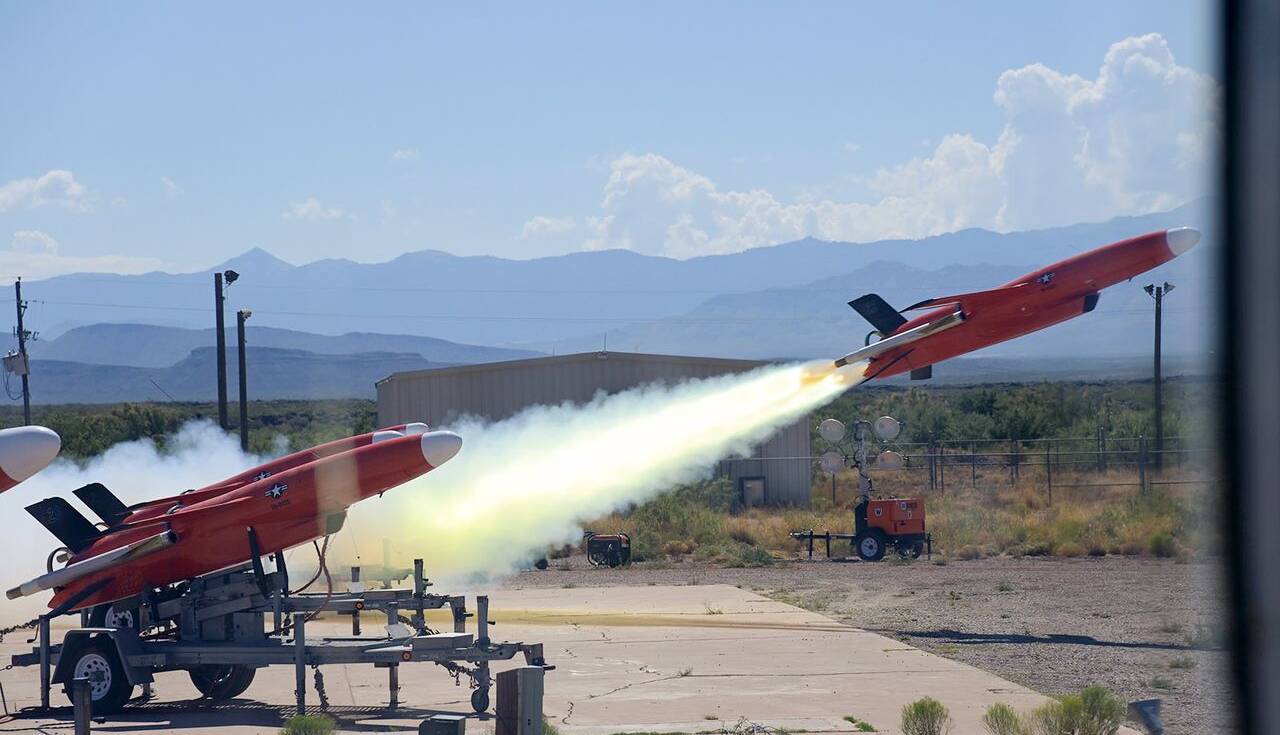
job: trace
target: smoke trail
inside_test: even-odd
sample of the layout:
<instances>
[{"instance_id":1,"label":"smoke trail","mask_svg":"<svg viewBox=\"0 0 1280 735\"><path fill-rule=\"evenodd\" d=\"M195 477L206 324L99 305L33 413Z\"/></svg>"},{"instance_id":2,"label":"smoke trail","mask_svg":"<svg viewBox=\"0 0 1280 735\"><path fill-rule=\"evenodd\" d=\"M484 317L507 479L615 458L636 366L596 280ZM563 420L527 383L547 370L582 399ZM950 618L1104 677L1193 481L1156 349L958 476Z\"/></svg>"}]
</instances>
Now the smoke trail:
<instances>
[{"instance_id":1,"label":"smoke trail","mask_svg":"<svg viewBox=\"0 0 1280 735\"><path fill-rule=\"evenodd\" d=\"M535 407L512 418L489 425L468 421L453 427L465 437L463 451L443 467L388 493L382 502L361 503L352 509L349 539L334 541L340 552L356 540L367 562L379 559L378 545L384 536L392 538L397 548L425 557L430 575L457 583L506 573L546 546L576 541L580 537L579 522L644 499L677 484L705 477L715 462L732 454L743 455L777 429L825 403L856 382L861 365L835 371L827 364L769 366L749 373L691 381L672 386L652 385L597 399L589 404Z\"/></svg>"},{"instance_id":2,"label":"smoke trail","mask_svg":"<svg viewBox=\"0 0 1280 735\"><path fill-rule=\"evenodd\" d=\"M578 539L577 523L705 475L714 462L733 453L743 454L773 432L846 389L860 370L853 367L834 373L829 364L768 367L744 374L635 389L578 406L536 407L499 423L464 422L455 427L466 437L463 452L440 469L388 493L383 501L371 500L352 506L350 523L333 545L340 552L358 541L369 563L381 559L381 538L391 537L396 547L427 558L431 576L460 582L507 573L541 548ZM185 424L161 451L149 438L120 444L81 464L64 458L0 496L0 511L7 520L0 573L6 588L44 572L48 553L60 544L22 508L42 498L60 496L79 506L71 491L90 482L102 482L128 504L159 498L218 481L268 459L242 453L235 438L205 420ZM45 610L48 593L5 603L0 609L0 621L10 623ZM306 549L290 557L290 567L304 574L314 563Z\"/></svg>"},{"instance_id":3,"label":"smoke trail","mask_svg":"<svg viewBox=\"0 0 1280 735\"><path fill-rule=\"evenodd\" d=\"M5 589L45 572L47 555L60 543L23 510L25 506L47 497L60 496L79 506L71 491L90 482L102 482L128 504L175 494L219 480L266 460L240 451L237 440L209 421L195 421L185 424L171 439L163 452L149 439L117 444L102 454L81 464L63 458L16 487L0 495L0 516L8 519L5 527L4 560L0 564ZM5 623L27 618L45 609L50 593L5 602L0 617Z\"/></svg>"}]
</instances>

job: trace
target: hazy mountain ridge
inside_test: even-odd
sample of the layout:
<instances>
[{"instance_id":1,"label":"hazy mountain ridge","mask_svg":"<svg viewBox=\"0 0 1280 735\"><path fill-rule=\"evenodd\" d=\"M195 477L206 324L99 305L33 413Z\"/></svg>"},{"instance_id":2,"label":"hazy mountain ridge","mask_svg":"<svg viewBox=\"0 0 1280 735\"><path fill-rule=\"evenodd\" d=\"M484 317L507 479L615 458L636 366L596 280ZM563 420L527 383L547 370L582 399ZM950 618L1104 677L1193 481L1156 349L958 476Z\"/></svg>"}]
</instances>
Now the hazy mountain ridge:
<instances>
[{"instance_id":1,"label":"hazy mountain ridge","mask_svg":"<svg viewBox=\"0 0 1280 735\"><path fill-rule=\"evenodd\" d=\"M34 403L112 403L124 401L216 400L216 348L203 346L172 366L157 368L91 364L58 360L32 359L31 393ZM354 355L318 355L304 351L250 346L247 351L248 375L248 394L251 399L373 398L375 381L394 372L445 366L449 364L428 362L416 354L366 353ZM228 389L232 400L238 400L238 379L235 359L228 363Z\"/></svg>"},{"instance_id":2,"label":"hazy mountain ridge","mask_svg":"<svg viewBox=\"0 0 1280 735\"><path fill-rule=\"evenodd\" d=\"M76 327L53 339L31 343L29 349L33 359L68 361L108 365L156 368L171 366L188 357L193 350L214 346L216 339L216 329L191 329L143 324L119 324L109 323ZM538 356L536 351L462 344L424 336L365 333L351 333L329 336L269 327L246 326L246 339L249 346L303 351L318 355L352 355L377 352L417 355L430 363L476 363ZM236 333L234 327L226 330L229 360L235 360Z\"/></svg>"},{"instance_id":3,"label":"hazy mountain ridge","mask_svg":"<svg viewBox=\"0 0 1280 735\"><path fill-rule=\"evenodd\" d=\"M619 250L584 252L527 260L512 260L488 256L457 256L438 251L411 251L389 262L370 264L328 259L295 267L255 248L211 270L193 274L73 275L24 283L24 295L32 300L31 327L51 333L58 328L102 322L146 322L193 328L208 328L212 303L211 272L228 268L238 270L242 277L227 290L229 316L236 308L252 308L256 325L327 334L388 332L432 337L469 344L524 346L599 335L622 327L685 314L724 294L804 287L823 278L857 271L876 261L891 261L917 268L935 269L942 265L1032 265L1050 262L1094 246L1146 232L1184 224L1205 226L1210 204L1201 200L1170 212L1028 232L1003 234L973 229L912 241L894 240L860 244L826 242L808 239L730 254L678 260Z\"/></svg>"}]
</instances>

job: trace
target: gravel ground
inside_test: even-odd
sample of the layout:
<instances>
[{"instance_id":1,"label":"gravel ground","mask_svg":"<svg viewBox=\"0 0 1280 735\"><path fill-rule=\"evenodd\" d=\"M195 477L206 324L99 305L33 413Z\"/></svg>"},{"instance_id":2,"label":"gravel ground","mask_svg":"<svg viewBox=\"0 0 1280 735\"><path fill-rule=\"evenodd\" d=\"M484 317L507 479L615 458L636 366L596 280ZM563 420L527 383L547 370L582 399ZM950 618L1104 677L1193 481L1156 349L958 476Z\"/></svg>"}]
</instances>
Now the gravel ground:
<instances>
[{"instance_id":1,"label":"gravel ground","mask_svg":"<svg viewBox=\"0 0 1280 735\"><path fill-rule=\"evenodd\" d=\"M641 565L615 570L591 568L581 557L553 562L549 570L525 572L506 583L512 587L528 587L697 584L730 584L828 615L835 619L896 638L936 654L967 663L1050 695L1071 692L1095 682L1107 686L1128 700L1161 698L1168 735L1235 732L1227 674L1228 656L1222 649L1225 598L1220 584L1222 576L1215 564L1185 564L1169 560L1117 557L1074 559L993 559L949 562L879 563L798 561L765 568L737 569L690 561L660 566Z\"/></svg>"}]
</instances>

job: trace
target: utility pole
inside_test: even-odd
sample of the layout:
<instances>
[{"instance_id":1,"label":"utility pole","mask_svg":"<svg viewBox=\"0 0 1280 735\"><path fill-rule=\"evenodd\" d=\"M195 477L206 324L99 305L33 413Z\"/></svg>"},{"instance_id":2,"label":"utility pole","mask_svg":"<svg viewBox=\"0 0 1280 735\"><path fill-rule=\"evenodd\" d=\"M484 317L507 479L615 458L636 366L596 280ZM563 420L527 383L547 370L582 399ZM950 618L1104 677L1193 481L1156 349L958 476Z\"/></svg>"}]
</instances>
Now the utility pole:
<instances>
[{"instance_id":1,"label":"utility pole","mask_svg":"<svg viewBox=\"0 0 1280 735\"><path fill-rule=\"evenodd\" d=\"M1158 467L1162 466L1163 438L1162 374L1162 308L1163 298L1174 289L1174 284L1166 282L1161 286L1149 284L1143 289L1155 300L1153 387L1153 402L1155 431L1154 464Z\"/></svg>"},{"instance_id":2,"label":"utility pole","mask_svg":"<svg viewBox=\"0 0 1280 735\"><path fill-rule=\"evenodd\" d=\"M19 349L19 359L21 367L21 375L24 415L24 425L31 425L31 420L29 381L29 363L26 348L27 333L24 326L24 313L27 305L23 300L21 294L21 281L20 277L14 282L17 323L16 327Z\"/></svg>"},{"instance_id":3,"label":"utility pole","mask_svg":"<svg viewBox=\"0 0 1280 735\"><path fill-rule=\"evenodd\" d=\"M214 274L216 339L217 387L219 424L222 429L226 430L228 426L227 393L225 355L225 342L223 274L219 272Z\"/></svg>"},{"instance_id":4,"label":"utility pole","mask_svg":"<svg viewBox=\"0 0 1280 735\"><path fill-rule=\"evenodd\" d=\"M248 452L249 436L247 409L246 341L245 332L245 322L251 315L252 311L243 309L237 312L238 371L239 385L239 423L240 443L242 451Z\"/></svg>"},{"instance_id":5,"label":"utility pole","mask_svg":"<svg viewBox=\"0 0 1280 735\"><path fill-rule=\"evenodd\" d=\"M229 428L228 416L227 393L226 358L225 354L226 348L224 314L224 276L227 287L232 284L238 279L239 274L232 270L214 273L216 342L217 381L219 424L221 428L225 430Z\"/></svg>"}]
</instances>

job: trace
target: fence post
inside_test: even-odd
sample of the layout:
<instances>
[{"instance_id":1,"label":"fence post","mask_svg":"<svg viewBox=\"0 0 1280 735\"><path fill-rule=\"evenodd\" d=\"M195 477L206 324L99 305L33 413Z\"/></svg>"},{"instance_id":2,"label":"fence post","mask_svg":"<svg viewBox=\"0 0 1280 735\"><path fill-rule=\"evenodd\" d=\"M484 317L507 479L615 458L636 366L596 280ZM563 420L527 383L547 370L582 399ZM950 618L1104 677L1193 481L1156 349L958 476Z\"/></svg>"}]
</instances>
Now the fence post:
<instances>
[{"instance_id":1,"label":"fence post","mask_svg":"<svg viewBox=\"0 0 1280 735\"><path fill-rule=\"evenodd\" d=\"M1048 505L1052 507L1053 501L1052 468L1052 459L1051 455L1052 441L1045 441L1045 462L1047 485L1048 501Z\"/></svg>"},{"instance_id":2,"label":"fence post","mask_svg":"<svg viewBox=\"0 0 1280 735\"><path fill-rule=\"evenodd\" d=\"M1145 494L1147 490L1147 447L1145 436L1139 436L1138 468L1139 476L1139 490L1140 494Z\"/></svg>"},{"instance_id":3,"label":"fence post","mask_svg":"<svg viewBox=\"0 0 1280 735\"><path fill-rule=\"evenodd\" d=\"M932 433L929 438L927 449L929 460L929 475L930 491L937 491L937 472L936 449L936 443Z\"/></svg>"},{"instance_id":4,"label":"fence post","mask_svg":"<svg viewBox=\"0 0 1280 735\"><path fill-rule=\"evenodd\" d=\"M938 447L939 451L938 460L938 467L939 489L944 495L946 491L945 480L945 469L946 459L944 442L939 442Z\"/></svg>"},{"instance_id":5,"label":"fence post","mask_svg":"<svg viewBox=\"0 0 1280 735\"><path fill-rule=\"evenodd\" d=\"M971 450L970 454L971 460L971 484L972 488L976 489L976 442L971 442L970 448Z\"/></svg>"}]
</instances>

